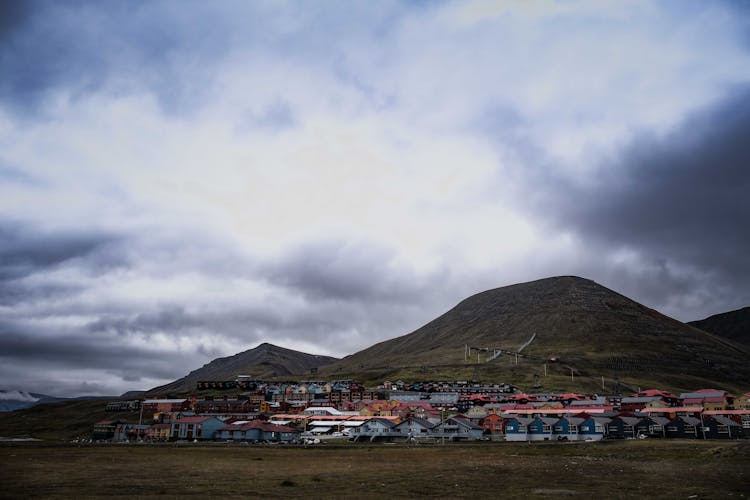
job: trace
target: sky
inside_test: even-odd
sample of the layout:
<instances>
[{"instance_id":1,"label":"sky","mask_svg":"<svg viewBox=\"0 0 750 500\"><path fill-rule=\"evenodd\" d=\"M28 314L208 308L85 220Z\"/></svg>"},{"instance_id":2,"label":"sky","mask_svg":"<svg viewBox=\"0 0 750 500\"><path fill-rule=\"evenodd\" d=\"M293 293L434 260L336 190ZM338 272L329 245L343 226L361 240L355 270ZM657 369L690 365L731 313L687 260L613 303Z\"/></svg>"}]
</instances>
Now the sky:
<instances>
[{"instance_id":1,"label":"sky","mask_svg":"<svg viewBox=\"0 0 750 500\"><path fill-rule=\"evenodd\" d=\"M750 305L750 9L741 2L667 1L263 1L62 1L2 0L0 12L0 388L66 396L117 394L167 383L212 360L267 343L337 358L414 330L469 296L484 290L557 275L585 276L679 320L688 321Z\"/></svg>"}]
</instances>

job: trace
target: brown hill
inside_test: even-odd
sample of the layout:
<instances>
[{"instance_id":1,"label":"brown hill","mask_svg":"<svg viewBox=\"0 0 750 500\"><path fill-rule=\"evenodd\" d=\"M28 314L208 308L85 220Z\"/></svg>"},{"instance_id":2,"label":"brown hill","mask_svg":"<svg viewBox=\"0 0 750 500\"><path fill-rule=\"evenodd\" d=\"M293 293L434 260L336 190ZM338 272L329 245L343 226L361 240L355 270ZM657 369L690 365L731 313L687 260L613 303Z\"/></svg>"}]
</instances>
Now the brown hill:
<instances>
[{"instance_id":1,"label":"brown hill","mask_svg":"<svg viewBox=\"0 0 750 500\"><path fill-rule=\"evenodd\" d=\"M395 378L416 379L460 378L513 383L527 388L611 390L652 386L683 390L719 385L734 389L746 388L750 383L750 367L747 362L748 348L665 316L590 280L574 277L555 277L486 291L466 299L449 311L410 334L379 343L324 368L322 372L333 375L358 377L367 382ZM507 353L491 359L499 348Z\"/></svg>"},{"instance_id":2,"label":"brown hill","mask_svg":"<svg viewBox=\"0 0 750 500\"><path fill-rule=\"evenodd\" d=\"M154 388L146 393L150 395L194 391L198 381L215 380L233 380L239 375L250 375L263 379L271 379L281 377L288 377L303 376L318 368L337 361L337 358L326 356L309 354L280 347L264 342L257 347L229 357L218 358L198 369L191 372L186 376L166 385Z\"/></svg>"},{"instance_id":3,"label":"brown hill","mask_svg":"<svg viewBox=\"0 0 750 500\"><path fill-rule=\"evenodd\" d=\"M687 323L700 329L745 345L750 347L750 306L736 310L711 316L702 320L694 321Z\"/></svg>"}]
</instances>

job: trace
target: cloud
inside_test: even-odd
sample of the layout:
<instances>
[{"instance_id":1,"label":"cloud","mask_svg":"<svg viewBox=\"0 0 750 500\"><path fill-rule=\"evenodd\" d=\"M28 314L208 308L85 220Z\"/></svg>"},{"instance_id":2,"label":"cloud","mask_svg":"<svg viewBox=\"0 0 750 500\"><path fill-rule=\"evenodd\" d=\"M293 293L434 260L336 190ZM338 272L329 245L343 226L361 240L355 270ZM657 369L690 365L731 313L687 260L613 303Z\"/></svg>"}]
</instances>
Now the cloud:
<instances>
[{"instance_id":1,"label":"cloud","mask_svg":"<svg viewBox=\"0 0 750 500\"><path fill-rule=\"evenodd\" d=\"M31 395L31 394L19 391L0 391L0 400L9 400L18 401L35 402L40 399Z\"/></svg>"},{"instance_id":2,"label":"cloud","mask_svg":"<svg viewBox=\"0 0 750 500\"><path fill-rule=\"evenodd\" d=\"M105 264L101 251L116 241L115 236L102 233L79 231L36 231L20 222L0 221L0 237L3 243L0 249L0 280L16 279L47 270L63 263L76 259L85 258L96 261L101 265Z\"/></svg>"}]
</instances>

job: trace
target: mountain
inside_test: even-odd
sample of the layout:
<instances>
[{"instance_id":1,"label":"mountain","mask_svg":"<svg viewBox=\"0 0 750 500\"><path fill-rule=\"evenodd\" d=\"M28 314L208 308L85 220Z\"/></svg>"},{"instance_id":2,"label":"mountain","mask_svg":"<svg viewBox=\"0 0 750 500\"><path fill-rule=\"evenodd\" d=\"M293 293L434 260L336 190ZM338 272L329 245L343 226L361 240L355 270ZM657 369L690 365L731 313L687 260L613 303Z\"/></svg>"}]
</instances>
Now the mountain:
<instances>
[{"instance_id":1,"label":"mountain","mask_svg":"<svg viewBox=\"0 0 750 500\"><path fill-rule=\"evenodd\" d=\"M0 390L0 412L14 411L20 409L28 408L40 404L61 401L65 399L37 393L31 393L15 390Z\"/></svg>"},{"instance_id":2,"label":"mountain","mask_svg":"<svg viewBox=\"0 0 750 500\"><path fill-rule=\"evenodd\" d=\"M337 358L319 355L313 355L276 346L268 343L263 343L257 347L229 357L218 358L172 383L152 389L146 393L150 395L183 392L195 390L196 382L207 380L233 380L239 375L249 375L263 379L309 375L310 371L337 361Z\"/></svg>"},{"instance_id":3,"label":"mountain","mask_svg":"<svg viewBox=\"0 0 750 500\"><path fill-rule=\"evenodd\" d=\"M694 321L687 323L700 329L745 345L750 347L750 306L736 310L711 316L702 320Z\"/></svg>"},{"instance_id":4,"label":"mountain","mask_svg":"<svg viewBox=\"0 0 750 500\"><path fill-rule=\"evenodd\" d=\"M449 311L409 334L376 344L324 368L320 372L338 377L351 376L366 382L390 379L468 379L512 383L525 388L564 389L573 388L608 391L651 386L680 390L689 390L717 385L738 388L750 386L750 365L746 362L750 349L741 345L670 318L590 280L571 276L562 276L498 288L480 293L466 299ZM498 350L506 352L495 357Z\"/></svg>"}]
</instances>

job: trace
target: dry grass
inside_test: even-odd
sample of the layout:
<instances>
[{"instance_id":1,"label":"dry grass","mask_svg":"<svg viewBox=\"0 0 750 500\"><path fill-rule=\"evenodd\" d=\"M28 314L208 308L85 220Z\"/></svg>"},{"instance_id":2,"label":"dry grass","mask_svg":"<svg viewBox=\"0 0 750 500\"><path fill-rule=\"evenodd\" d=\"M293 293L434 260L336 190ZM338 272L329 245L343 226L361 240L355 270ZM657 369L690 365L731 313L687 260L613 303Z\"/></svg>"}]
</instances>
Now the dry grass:
<instances>
[{"instance_id":1,"label":"dry grass","mask_svg":"<svg viewBox=\"0 0 750 500\"><path fill-rule=\"evenodd\" d=\"M0 446L0 469L4 480L1 496L10 498L31 497L67 498L125 496L133 498L194 496L239 498L254 497L372 498L429 496L446 498L469 497L511 497L594 496L604 498L627 498L645 496L660 498L717 497L742 498L750 493L750 442L647 441L588 444L541 443L537 444L486 443L465 445L402 447L391 445L366 445L335 447L297 448L226 445L103 446L82 448L38 445Z\"/></svg>"}]
</instances>

